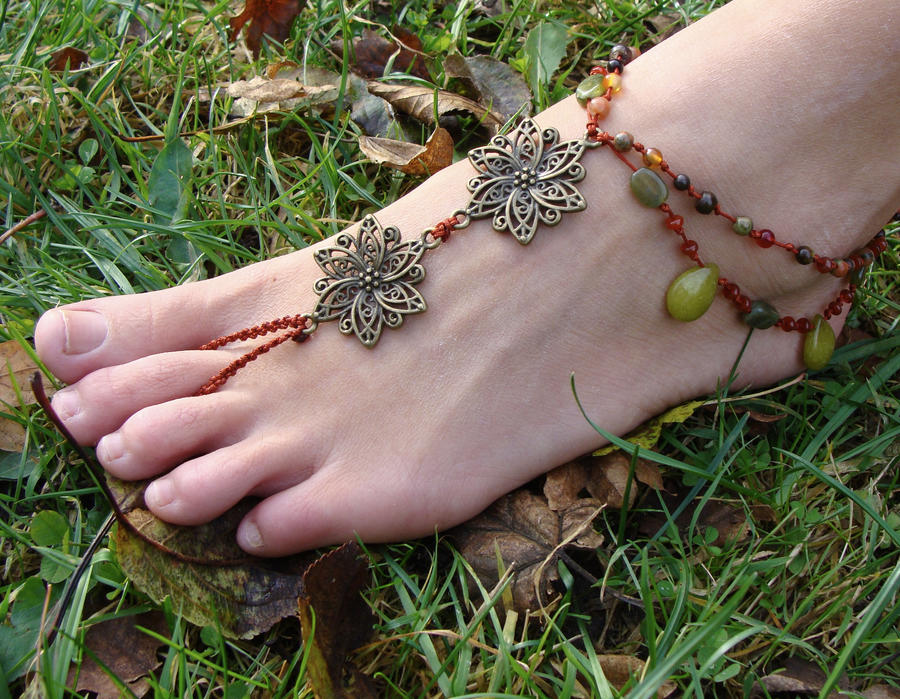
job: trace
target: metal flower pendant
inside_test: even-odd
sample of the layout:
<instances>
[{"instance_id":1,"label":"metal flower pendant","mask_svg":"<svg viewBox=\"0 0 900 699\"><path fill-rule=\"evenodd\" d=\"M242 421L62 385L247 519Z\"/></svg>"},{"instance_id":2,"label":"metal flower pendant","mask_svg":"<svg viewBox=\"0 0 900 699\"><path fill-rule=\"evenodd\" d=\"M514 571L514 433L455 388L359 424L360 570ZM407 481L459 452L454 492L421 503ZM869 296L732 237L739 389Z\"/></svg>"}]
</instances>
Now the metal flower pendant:
<instances>
[{"instance_id":1,"label":"metal flower pendant","mask_svg":"<svg viewBox=\"0 0 900 699\"><path fill-rule=\"evenodd\" d=\"M559 132L551 127L541 131L532 119L526 119L517 129L507 134L494 137L487 146L476 148L469 152L469 159L480 174L468 181L468 188L473 194L466 212L473 218L492 216L494 230L511 232L521 244L528 244L533 237L540 222L552 226L560 222L561 213L584 210L587 203L573 184L584 178L585 172L579 161L586 147L585 140L559 142Z\"/></svg>"},{"instance_id":2,"label":"metal flower pendant","mask_svg":"<svg viewBox=\"0 0 900 699\"><path fill-rule=\"evenodd\" d=\"M427 246L420 240L401 243L399 230L395 227L382 228L375 218L370 215L364 218L356 238L348 234L340 234L335 239L335 245L319 250L315 255L315 260L327 276L316 281L314 289L320 296L311 318L316 322L339 319L339 328L343 334L355 334L365 346L372 347L376 344L385 325L392 328L400 327L406 314L420 313L426 310L426 304L422 296L413 286L424 279L426 269L418 263Z\"/></svg>"}]
</instances>

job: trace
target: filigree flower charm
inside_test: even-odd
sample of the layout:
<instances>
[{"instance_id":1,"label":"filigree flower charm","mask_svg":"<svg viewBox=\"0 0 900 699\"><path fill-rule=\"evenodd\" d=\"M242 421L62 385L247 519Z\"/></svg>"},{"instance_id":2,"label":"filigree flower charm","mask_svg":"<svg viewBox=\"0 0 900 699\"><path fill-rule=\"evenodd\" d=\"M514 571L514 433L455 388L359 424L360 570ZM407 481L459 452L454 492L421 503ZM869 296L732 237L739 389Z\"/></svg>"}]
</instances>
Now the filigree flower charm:
<instances>
[{"instance_id":1,"label":"filigree flower charm","mask_svg":"<svg viewBox=\"0 0 900 699\"><path fill-rule=\"evenodd\" d=\"M584 140L559 143L559 132L551 128L541 131L532 119L526 119L517 129L507 134L494 137L488 146L476 148L469 152L469 159L480 174L469 181L468 188L473 194L466 212L473 218L493 217L493 228L498 231L510 231L522 245L529 243L535 234L538 224L556 225L564 212L580 211L586 208L585 200L573 184L585 177L584 167L578 162L587 146Z\"/></svg>"},{"instance_id":2,"label":"filigree flower charm","mask_svg":"<svg viewBox=\"0 0 900 699\"><path fill-rule=\"evenodd\" d=\"M335 238L335 245L319 250L315 255L315 260L327 276L319 279L313 287L320 297L311 318L316 322L339 319L339 328L343 334L354 333L365 346L372 347L378 341L384 325L394 328L401 326L405 315L426 311L426 304L422 296L413 286L425 277L425 269L418 262L426 248L422 240L400 243L400 231L395 227L382 228L375 218L370 215L363 219L357 237L342 233Z\"/></svg>"}]
</instances>

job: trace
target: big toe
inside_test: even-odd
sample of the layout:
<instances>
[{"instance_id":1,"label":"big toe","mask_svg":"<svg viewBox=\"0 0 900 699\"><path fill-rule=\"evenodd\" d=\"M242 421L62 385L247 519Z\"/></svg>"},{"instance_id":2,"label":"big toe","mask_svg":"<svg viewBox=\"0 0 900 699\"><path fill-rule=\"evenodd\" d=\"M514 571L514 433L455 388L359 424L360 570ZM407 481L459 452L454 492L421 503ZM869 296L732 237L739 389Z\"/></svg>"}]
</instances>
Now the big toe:
<instances>
[{"instance_id":1,"label":"big toe","mask_svg":"<svg viewBox=\"0 0 900 699\"><path fill-rule=\"evenodd\" d=\"M71 383L102 367L121 364L146 355L181 349L194 348L218 335L225 319L207 303L207 293L201 283L188 287L180 287L141 295L112 297L87 301L48 311L39 320L35 329L35 346L40 357L60 380Z\"/></svg>"}]
</instances>

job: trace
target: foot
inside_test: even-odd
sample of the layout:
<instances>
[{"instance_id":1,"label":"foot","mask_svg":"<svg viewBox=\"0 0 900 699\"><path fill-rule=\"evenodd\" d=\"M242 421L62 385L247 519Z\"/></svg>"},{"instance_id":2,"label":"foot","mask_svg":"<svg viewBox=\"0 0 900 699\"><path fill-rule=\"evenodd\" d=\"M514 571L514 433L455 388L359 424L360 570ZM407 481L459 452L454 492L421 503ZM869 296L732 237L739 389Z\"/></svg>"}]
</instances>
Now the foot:
<instances>
[{"instance_id":1,"label":"foot","mask_svg":"<svg viewBox=\"0 0 900 699\"><path fill-rule=\"evenodd\" d=\"M253 555L281 555L359 536L373 543L424 535L470 518L503 493L602 443L577 408L568 379L574 371L580 398L594 422L619 435L681 400L713 391L728 375L747 333L731 305L720 297L702 319L686 325L666 316L663 299L670 280L689 266L658 211L643 208L630 197L626 168L604 148L584 154L586 212L566 214L558 228L541 228L526 248L481 220L423 257L427 278L418 286L429 309L386 331L371 350L326 321L305 344L286 343L245 367L212 395L194 396L199 386L248 348L246 344L208 352L195 349L212 339L270 319L313 310L313 282L322 275L312 256L325 243L211 280L146 294L90 300L48 312L38 323L34 340L42 360L68 387L54 395L53 406L79 442L95 446L103 467L121 479L155 479L146 494L147 507L164 520L185 525L209 521L249 494L263 498L237 531L240 545ZM823 110L797 123L787 96L827 91L840 65L823 47L821 75L785 77L775 96L768 76L743 71L744 64L767 60L768 26L751 3L734 3L652 50L625 69L625 85L603 127L611 132L627 129L646 144L659 146L675 169L682 165L696 183L711 183L726 211L752 214L780 236L830 255L844 255L867 241L897 204L896 179L884 181L867 153L834 154L845 141L840 116ZM687 198L673 192L669 201L709 259L753 298L765 298L795 317L818 314L841 286L840 281L797 266L784 250L764 250L730 233L723 219L696 214ZM471 165L461 161L377 215L382 226L396 225L408 239L467 204ZM773 330L755 332L739 370L738 385L766 385L800 370L801 335ZM573 100L566 100L537 118L569 139L582 135L586 116ZM705 74L712 59L723 80L697 90L688 76ZM773 10L805 40L804 19L776 6ZM806 162L782 165L784 152L803 152ZM895 162L882 147L871 148L872 158ZM796 182L795 173L808 167L817 177ZM740 51L727 37L739 31Z\"/></svg>"}]
</instances>

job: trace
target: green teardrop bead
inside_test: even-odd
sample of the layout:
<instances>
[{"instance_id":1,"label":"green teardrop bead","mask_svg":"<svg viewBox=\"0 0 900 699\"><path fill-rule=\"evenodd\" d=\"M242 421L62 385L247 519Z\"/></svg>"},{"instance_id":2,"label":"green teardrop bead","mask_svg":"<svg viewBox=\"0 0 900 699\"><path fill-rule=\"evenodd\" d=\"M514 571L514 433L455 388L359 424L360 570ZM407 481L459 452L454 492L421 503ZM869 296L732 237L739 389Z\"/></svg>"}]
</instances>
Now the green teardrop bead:
<instances>
[{"instance_id":1,"label":"green teardrop bead","mask_svg":"<svg viewBox=\"0 0 900 699\"><path fill-rule=\"evenodd\" d=\"M694 267L680 274L669 286L666 296L666 303L669 314L675 319L687 322L695 320L704 314L710 306L716 294L719 270L716 264L707 264L703 267Z\"/></svg>"},{"instance_id":2,"label":"green teardrop bead","mask_svg":"<svg viewBox=\"0 0 900 699\"><path fill-rule=\"evenodd\" d=\"M577 100L583 108L591 98L602 96L607 91L603 84L603 80L604 76L601 74L596 74L588 77L581 82L576 88L575 94Z\"/></svg>"},{"instance_id":3,"label":"green teardrop bead","mask_svg":"<svg viewBox=\"0 0 900 699\"><path fill-rule=\"evenodd\" d=\"M778 311L770 304L761 300L757 300L752 303L750 311L743 316L744 322L751 327L758 329L766 329L771 327L778 321L779 317Z\"/></svg>"},{"instance_id":4,"label":"green teardrop bead","mask_svg":"<svg viewBox=\"0 0 900 699\"><path fill-rule=\"evenodd\" d=\"M803 361L807 368L815 370L824 368L828 363L834 351L835 345L835 335L829 323L820 315L816 315L813 321L813 329L806 334L803 347Z\"/></svg>"},{"instance_id":5,"label":"green teardrop bead","mask_svg":"<svg viewBox=\"0 0 900 699\"><path fill-rule=\"evenodd\" d=\"M654 208L666 201L668 194L668 189L664 181L654 172L648 168L640 168L633 173L630 179L630 187L639 202L649 207Z\"/></svg>"}]
</instances>

